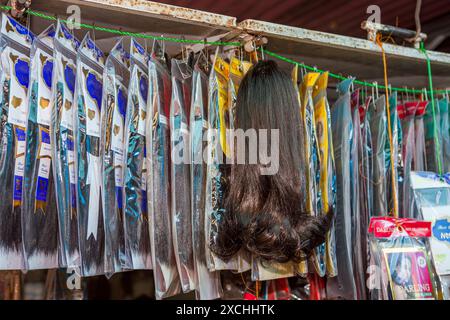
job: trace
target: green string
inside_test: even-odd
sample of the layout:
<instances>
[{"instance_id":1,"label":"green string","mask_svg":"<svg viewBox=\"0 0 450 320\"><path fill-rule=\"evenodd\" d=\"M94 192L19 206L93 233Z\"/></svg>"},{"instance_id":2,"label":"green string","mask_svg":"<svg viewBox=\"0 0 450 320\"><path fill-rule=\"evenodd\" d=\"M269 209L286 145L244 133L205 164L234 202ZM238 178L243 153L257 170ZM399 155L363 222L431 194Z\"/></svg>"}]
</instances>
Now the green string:
<instances>
[{"instance_id":1,"label":"green string","mask_svg":"<svg viewBox=\"0 0 450 320\"><path fill-rule=\"evenodd\" d=\"M433 88L432 73L431 66L431 62L428 55L423 42L421 42L420 45L420 51L425 55L427 62L427 68L429 84L429 91L431 95L431 100L433 120L434 130L435 151L438 159L438 166L439 174L442 178L441 151L439 137L438 138L438 133L436 117L435 104Z\"/></svg>"},{"instance_id":2,"label":"green string","mask_svg":"<svg viewBox=\"0 0 450 320\"><path fill-rule=\"evenodd\" d=\"M87 29L101 31L122 36L128 36L137 38L158 40L163 41L190 44L200 44L216 46L243 46L240 42L211 41L201 40L194 40L177 38L160 36L155 36L147 34L130 32L126 31L81 23L72 23L75 25ZM310 71L325 72L325 71L295 61L270 51L261 47L261 51L268 55L289 63L300 66ZM28 9L27 8L27 13L33 16L39 17L46 20L54 21L58 20L57 17L44 13ZM377 87L380 89L387 89L385 86L358 80L355 79L353 83L359 85L367 87ZM392 91L415 94L419 94L425 91L417 89L398 88L394 88L390 88ZM340 80L344 80L348 78L339 74L329 72L330 77ZM448 91L445 90L435 90L428 93L444 94ZM13 8L10 6L0 6L0 9L7 11ZM64 19L59 20L67 24L68 21ZM430 61L427 56L427 63L430 64ZM432 91L432 86L429 87Z\"/></svg>"}]
</instances>

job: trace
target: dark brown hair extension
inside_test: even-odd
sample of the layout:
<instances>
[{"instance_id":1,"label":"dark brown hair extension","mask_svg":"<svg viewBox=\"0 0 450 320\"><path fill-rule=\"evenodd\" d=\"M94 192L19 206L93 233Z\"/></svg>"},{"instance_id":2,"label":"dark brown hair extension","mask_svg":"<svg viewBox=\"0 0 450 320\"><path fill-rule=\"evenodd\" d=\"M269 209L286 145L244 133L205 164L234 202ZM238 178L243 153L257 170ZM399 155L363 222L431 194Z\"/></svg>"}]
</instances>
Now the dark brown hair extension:
<instances>
[{"instance_id":1,"label":"dark brown hair extension","mask_svg":"<svg viewBox=\"0 0 450 320\"><path fill-rule=\"evenodd\" d=\"M262 175L260 170L263 166L259 164L238 164L226 165L222 168L225 178L225 197L223 205L225 211L221 220L218 224L218 233L211 246L212 251L224 260L228 260L242 248L267 261L287 262L291 261L298 262L307 258L312 249L324 242L333 218L333 213L316 217L307 212L305 208L306 191L305 184L305 158L303 148L303 126L300 116L300 108L297 93L289 76L279 68L274 61L260 61L248 72L241 83L236 102L236 118L235 129L253 129L275 129L279 129L279 171L273 175ZM249 143L247 139L245 148L248 159ZM270 136L268 146L270 151Z\"/></svg>"}]
</instances>

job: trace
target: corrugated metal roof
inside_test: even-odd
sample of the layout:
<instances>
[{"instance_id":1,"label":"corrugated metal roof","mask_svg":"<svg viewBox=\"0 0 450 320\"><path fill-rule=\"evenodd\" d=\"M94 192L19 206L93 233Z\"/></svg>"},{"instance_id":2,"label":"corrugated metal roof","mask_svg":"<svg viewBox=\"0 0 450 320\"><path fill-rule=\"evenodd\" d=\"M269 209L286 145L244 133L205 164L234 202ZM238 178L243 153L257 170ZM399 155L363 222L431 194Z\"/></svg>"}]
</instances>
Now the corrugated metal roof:
<instances>
[{"instance_id":1,"label":"corrugated metal roof","mask_svg":"<svg viewBox=\"0 0 450 320\"><path fill-rule=\"evenodd\" d=\"M357 37L366 37L366 33L360 27L361 22L369 17L366 11L369 5L378 5L381 10L381 23L415 30L414 13L416 4L416 0L359 0L355 1L343 0L233 0L226 1L213 0L163 0L159 2L238 17L238 22L247 19L255 19L293 26ZM422 32L435 32L434 26L437 21L442 20L449 21L450 15L450 0L423 0L421 14ZM450 51L450 47L446 46L447 40L437 49Z\"/></svg>"}]
</instances>

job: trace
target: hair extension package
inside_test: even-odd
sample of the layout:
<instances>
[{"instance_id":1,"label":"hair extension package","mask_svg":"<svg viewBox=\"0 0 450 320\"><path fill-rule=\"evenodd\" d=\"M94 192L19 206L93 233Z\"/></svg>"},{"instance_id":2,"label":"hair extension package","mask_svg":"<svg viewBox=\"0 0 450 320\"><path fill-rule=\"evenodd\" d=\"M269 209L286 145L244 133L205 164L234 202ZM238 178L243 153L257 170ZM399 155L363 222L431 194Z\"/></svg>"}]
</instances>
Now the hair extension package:
<instances>
[{"instance_id":1,"label":"hair extension package","mask_svg":"<svg viewBox=\"0 0 450 320\"><path fill-rule=\"evenodd\" d=\"M431 222L408 219L397 219L389 217L372 218L369 228L371 256L371 265L377 266L379 271L371 276L369 287L372 299L383 300L442 300L442 294L430 248L429 241L432 231Z\"/></svg>"},{"instance_id":2,"label":"hair extension package","mask_svg":"<svg viewBox=\"0 0 450 320\"><path fill-rule=\"evenodd\" d=\"M181 290L181 285L178 273L172 239L170 188L170 140L169 123L171 92L171 80L164 55L159 43L155 41L151 58L149 62L149 77L151 92L149 115L146 126L147 130L147 157L149 166L148 177L150 188L148 188L148 204L150 212L150 228L151 248L155 285L155 293L157 300L178 294Z\"/></svg>"},{"instance_id":3,"label":"hair extension package","mask_svg":"<svg viewBox=\"0 0 450 320\"><path fill-rule=\"evenodd\" d=\"M223 161L229 153L226 137L226 124L225 119L228 114L228 90L230 70L230 65L219 56L219 49L217 49L214 60L213 69L210 74L209 81L208 127L207 167L206 190L205 206L206 218L205 233L210 236L207 246L207 257L208 267L210 271L226 270L238 270L239 266L238 255L231 257L228 261L224 261L208 249L214 244L222 214L224 214L223 203L224 192L226 187L223 175Z\"/></svg>"},{"instance_id":4,"label":"hair extension package","mask_svg":"<svg viewBox=\"0 0 450 320\"><path fill-rule=\"evenodd\" d=\"M28 120L26 146L22 219L22 225L24 246L28 270L57 268L59 264L58 259L58 216L52 169L52 142L50 136L50 127L53 104L52 87L53 61L53 40L55 33L55 27L53 24L42 33L34 40L31 51L31 61Z\"/></svg>"},{"instance_id":5,"label":"hair extension package","mask_svg":"<svg viewBox=\"0 0 450 320\"><path fill-rule=\"evenodd\" d=\"M437 149L436 142L441 140L440 137L440 130L441 116L439 110L439 100L435 100L435 104L434 108L435 112L435 117L433 114L433 109L432 102L430 101L424 115L423 119L424 123L426 159L426 171L438 172L439 168L439 161L442 165L442 151L441 142L440 143L440 154L437 153Z\"/></svg>"},{"instance_id":6,"label":"hair extension package","mask_svg":"<svg viewBox=\"0 0 450 320\"><path fill-rule=\"evenodd\" d=\"M412 164L412 169L415 171L426 171L426 152L425 135L425 131L424 116L428 105L428 101L421 101L417 110L414 121L415 131L415 140L413 157Z\"/></svg>"},{"instance_id":7,"label":"hair extension package","mask_svg":"<svg viewBox=\"0 0 450 320\"><path fill-rule=\"evenodd\" d=\"M78 216L79 246L81 262L81 275L90 276L104 274L104 225L101 195L101 171L102 167L100 147L101 141L100 113L102 100L104 56L103 52L97 48L88 32L83 40L78 50L77 61L76 87L75 94L76 108L74 124L75 142L75 155L77 208Z\"/></svg>"},{"instance_id":8,"label":"hair extension package","mask_svg":"<svg viewBox=\"0 0 450 320\"><path fill-rule=\"evenodd\" d=\"M171 206L172 234L176 260L182 288L183 292L188 292L195 289L196 283L194 268L193 246L190 195L190 181L189 120L188 116L191 103L191 94L192 70L189 66L186 61L172 59L171 63L172 89L172 96L170 108L171 157Z\"/></svg>"},{"instance_id":9,"label":"hair extension package","mask_svg":"<svg viewBox=\"0 0 450 320\"><path fill-rule=\"evenodd\" d=\"M403 137L402 149L403 171L403 194L399 212L400 212L402 217L409 218L413 218L412 198L410 192L410 178L415 140L415 127L414 123L415 115L419 106L419 101L415 102L406 102L402 105L398 105L398 113L402 123Z\"/></svg>"},{"instance_id":10,"label":"hair extension package","mask_svg":"<svg viewBox=\"0 0 450 320\"><path fill-rule=\"evenodd\" d=\"M430 244L436 267L436 271L440 278L445 300L450 300L450 251L449 253L450 240L450 174L446 174L441 178L437 174L429 172L411 172L411 182L410 187L414 197L413 201L417 210L416 216L420 219L432 222Z\"/></svg>"},{"instance_id":11,"label":"hair extension package","mask_svg":"<svg viewBox=\"0 0 450 320\"><path fill-rule=\"evenodd\" d=\"M76 203L76 179L74 145L74 133L75 107L74 93L76 77L76 65L79 42L62 22L58 20L54 43L54 59L53 84L52 82L54 107L52 111L51 129L53 168L55 183L55 190L57 201L59 221L61 264L68 267L80 267L80 262L78 240L78 223Z\"/></svg>"},{"instance_id":12,"label":"hair extension package","mask_svg":"<svg viewBox=\"0 0 450 320\"><path fill-rule=\"evenodd\" d=\"M103 90L101 116L101 136L102 174L102 204L104 217L105 239L105 274L110 275L125 270L132 269L131 258L125 248L123 220L123 187L124 157L124 128L126 112L129 80L130 75L129 70L130 58L123 45L123 39L119 39L106 60L103 76Z\"/></svg>"},{"instance_id":13,"label":"hair extension package","mask_svg":"<svg viewBox=\"0 0 450 320\"><path fill-rule=\"evenodd\" d=\"M450 172L450 136L449 113L449 99L448 95L444 98L439 100L438 103L440 115L440 132L441 150L443 162L443 169L442 167L443 172Z\"/></svg>"},{"instance_id":14,"label":"hair extension package","mask_svg":"<svg viewBox=\"0 0 450 320\"><path fill-rule=\"evenodd\" d=\"M319 184L321 197L321 203L320 207L322 211L320 214L331 214L330 209L335 213L336 197L335 174L332 136L331 125L331 116L327 98L328 71L319 76L315 84L312 95L314 104L314 118L316 130L318 146L318 155L320 155L320 180ZM334 223L327 234L325 245L325 269L327 276L332 277L337 276L336 256L335 227Z\"/></svg>"},{"instance_id":15,"label":"hair extension package","mask_svg":"<svg viewBox=\"0 0 450 320\"><path fill-rule=\"evenodd\" d=\"M132 261L132 266L134 270L141 269L151 269L152 265L150 247L149 220L147 198L147 171L146 148L146 121L148 110L149 83L148 72L148 55L144 48L134 39L131 39L131 69L125 123L125 152L124 157L125 162L124 185L124 222L126 250L129 250Z\"/></svg>"},{"instance_id":16,"label":"hair extension package","mask_svg":"<svg viewBox=\"0 0 450 320\"><path fill-rule=\"evenodd\" d=\"M321 161L319 151L319 143L316 129L313 97L312 96L314 87L320 75L319 73L307 73L304 77L300 88L301 106L301 119L303 120L305 132L304 139L304 149L306 153L307 173L306 171L307 210L310 215L322 215L322 198L320 185L321 173ZM313 251L311 260L317 274L321 277L325 276L326 272L325 251L325 243L315 248Z\"/></svg>"},{"instance_id":17,"label":"hair extension package","mask_svg":"<svg viewBox=\"0 0 450 320\"><path fill-rule=\"evenodd\" d=\"M397 92L393 92L389 97L390 118L392 135L392 151L390 146L389 137L387 138L385 148L385 170L387 182L387 206L388 212L394 212L394 193L393 186L395 189L395 193L397 197L397 206L401 203L402 193L398 186L399 186L398 174L399 160L399 152L401 152L402 138L402 134L400 120L398 116L397 105ZM391 167L391 151L393 154L392 159L394 162L394 173L392 173ZM392 184L392 174L394 175L394 187ZM387 131L387 125L385 130Z\"/></svg>"},{"instance_id":18,"label":"hair extension package","mask_svg":"<svg viewBox=\"0 0 450 320\"><path fill-rule=\"evenodd\" d=\"M1 20L0 47L1 67L1 82L2 86L1 99L1 111L0 134L1 147L0 152L0 180L3 184L2 197L0 204L0 269L25 269L23 250L21 223L21 213L23 208L22 197L25 159L27 118L29 101L28 97L30 54L30 47L34 37L32 33L13 19L2 13Z\"/></svg>"},{"instance_id":19,"label":"hair extension package","mask_svg":"<svg viewBox=\"0 0 450 320\"><path fill-rule=\"evenodd\" d=\"M328 296L350 300L356 299L356 291L352 261L353 252L352 243L352 229L351 222L352 214L350 193L351 191L350 171L351 173L350 159L351 147L349 142L352 138L352 125L351 102L350 87L354 79L350 78L338 84L339 97L332 109L331 117L332 121L333 138L334 156L336 163L337 200L336 205L336 240L337 266L339 271L337 277L329 279L327 283Z\"/></svg>"},{"instance_id":20,"label":"hair extension package","mask_svg":"<svg viewBox=\"0 0 450 320\"><path fill-rule=\"evenodd\" d=\"M208 96L207 93L207 76L202 70L198 62L193 71L192 84L192 94L190 114L190 121L191 135L190 139L191 149L191 198L192 226L194 265L197 283L196 286L196 295L199 300L210 300L220 298L222 292L219 272L214 271L210 272L206 262L206 249L207 243L205 233L205 193L206 171L206 165L203 159L203 151L206 147L206 142L202 139L208 130L207 113Z\"/></svg>"}]
</instances>

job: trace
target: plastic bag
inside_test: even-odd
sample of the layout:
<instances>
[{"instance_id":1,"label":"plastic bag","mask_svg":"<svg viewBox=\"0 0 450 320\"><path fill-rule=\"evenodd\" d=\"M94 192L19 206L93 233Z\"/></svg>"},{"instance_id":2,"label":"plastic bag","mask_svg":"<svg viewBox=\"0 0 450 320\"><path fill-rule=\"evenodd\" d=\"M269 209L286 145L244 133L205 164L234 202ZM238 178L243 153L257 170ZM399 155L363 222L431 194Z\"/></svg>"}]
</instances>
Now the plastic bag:
<instances>
[{"instance_id":1,"label":"plastic bag","mask_svg":"<svg viewBox=\"0 0 450 320\"><path fill-rule=\"evenodd\" d=\"M413 218L411 203L412 203L412 198L410 192L410 182L409 182L411 170L415 139L415 128L414 121L416 112L420 102L406 102L403 106L398 106L399 112L399 116L402 122L403 138L402 150L403 168L403 193L402 202L400 206L401 217Z\"/></svg>"},{"instance_id":2,"label":"plastic bag","mask_svg":"<svg viewBox=\"0 0 450 320\"><path fill-rule=\"evenodd\" d=\"M126 113L129 79L129 55L123 47L123 39L120 39L111 51L105 63L103 78L103 99L101 113L101 151L103 164L102 179L102 204L104 215L105 239L105 273L109 275L124 270L132 270L132 262L129 253L125 251L123 204L124 141L124 126Z\"/></svg>"},{"instance_id":3,"label":"plastic bag","mask_svg":"<svg viewBox=\"0 0 450 320\"><path fill-rule=\"evenodd\" d=\"M440 150L442 162L442 172L450 172L450 134L449 129L450 131L449 124L449 102L448 98L439 99L437 104L439 109L440 117L439 135L440 141Z\"/></svg>"},{"instance_id":4,"label":"plastic bag","mask_svg":"<svg viewBox=\"0 0 450 320\"><path fill-rule=\"evenodd\" d=\"M52 86L54 106L52 111L51 130L51 137L54 146L52 156L56 198L57 198L60 244L61 265L71 268L80 266L76 201L76 183L74 145L74 138L73 134L75 114L74 92L76 80L76 53L79 46L79 42L62 22L58 20L54 44L54 65Z\"/></svg>"},{"instance_id":5,"label":"plastic bag","mask_svg":"<svg viewBox=\"0 0 450 320\"><path fill-rule=\"evenodd\" d=\"M372 263L379 271L370 287L374 298L382 300L433 300L442 298L440 284L435 274L434 263L430 252L429 239L431 235L431 222L408 219L396 219L387 217L371 221L370 234Z\"/></svg>"},{"instance_id":6,"label":"plastic bag","mask_svg":"<svg viewBox=\"0 0 450 320\"><path fill-rule=\"evenodd\" d=\"M197 283L196 286L196 295L199 300L208 300L220 298L221 294L221 289L220 276L219 272L210 272L207 267L206 262L206 247L207 243L205 235L205 213L204 209L205 201L206 164L203 160L203 151L206 147L206 143L203 139L208 126L207 121L207 76L201 69L199 65L195 65L193 73L192 90L192 97L190 115L191 139L190 137L191 149L191 199L192 223L194 263Z\"/></svg>"},{"instance_id":7,"label":"plastic bag","mask_svg":"<svg viewBox=\"0 0 450 320\"><path fill-rule=\"evenodd\" d=\"M386 186L387 190L387 206L388 212L395 212L394 205L397 204L397 211L400 201L401 203L401 193L398 186L398 177L399 155L402 138L400 122L397 109L397 92L393 92L389 97L390 119L392 138L392 151L388 136L386 140L385 149L385 169L387 182ZM394 164L394 173L392 173L391 160L395 163ZM394 187L392 183L392 175L394 175ZM395 203L394 199L394 193L397 198ZM391 159L391 152L393 155ZM392 189L395 188L395 191ZM386 130L387 132L387 125Z\"/></svg>"},{"instance_id":8,"label":"plastic bag","mask_svg":"<svg viewBox=\"0 0 450 320\"><path fill-rule=\"evenodd\" d=\"M31 62L28 118L24 178L22 221L23 238L28 270L41 269L50 269L58 267L58 216L52 169L52 147L50 131L51 117L53 105L52 88L53 60L53 38L55 34L55 26L51 25L34 40L31 51Z\"/></svg>"},{"instance_id":9,"label":"plastic bag","mask_svg":"<svg viewBox=\"0 0 450 320\"><path fill-rule=\"evenodd\" d=\"M101 171L102 167L100 146L101 140L101 118L100 114L102 101L104 54L95 44L88 33L83 40L78 50L75 98L77 108L75 114L74 126L75 140L75 160L77 191L77 201L79 244L81 263L81 275L86 276L92 276L104 274L104 225L101 195Z\"/></svg>"},{"instance_id":10,"label":"plastic bag","mask_svg":"<svg viewBox=\"0 0 450 320\"><path fill-rule=\"evenodd\" d=\"M429 101L421 101L417 109L415 116L414 124L415 128L415 139L414 152L412 162L412 167L414 171L424 171L426 168L426 155L425 138L424 115Z\"/></svg>"},{"instance_id":11,"label":"plastic bag","mask_svg":"<svg viewBox=\"0 0 450 320\"><path fill-rule=\"evenodd\" d=\"M350 86L354 79L350 78L338 84L339 97L331 111L333 138L334 156L336 167L336 182L337 194L335 215L336 237L336 248L338 273L337 277L327 280L327 293L328 297L342 298L350 300L356 299L356 291L352 261L351 205L350 192L350 140L352 136L352 117L350 105Z\"/></svg>"},{"instance_id":12,"label":"plastic bag","mask_svg":"<svg viewBox=\"0 0 450 320\"><path fill-rule=\"evenodd\" d=\"M436 141L439 140L439 126L441 121L440 119L439 106L439 102L437 99L435 102L435 119L433 115L433 109L431 101L426 109L424 117L425 140L426 160L426 170L433 172L438 172L439 166L439 160L442 165L442 150L439 154L441 158L438 157L437 150Z\"/></svg>"},{"instance_id":13,"label":"plastic bag","mask_svg":"<svg viewBox=\"0 0 450 320\"><path fill-rule=\"evenodd\" d=\"M172 234L177 266L183 292L188 292L194 290L196 282L195 277L193 255L192 228L190 198L190 162L189 139L189 120L188 116L191 103L191 92L192 70L185 61L172 59L171 63L172 87L172 95L170 113L171 145L171 206Z\"/></svg>"},{"instance_id":14,"label":"plastic bag","mask_svg":"<svg viewBox=\"0 0 450 320\"><path fill-rule=\"evenodd\" d=\"M450 174L445 174L442 180L437 174L429 172L412 172L410 188L414 196L414 202L416 210L416 215L419 219L423 219L432 223L430 244L436 267L437 273L440 277L443 289L444 298L449 301L450 297L449 285L450 283L450 254L449 250L450 234L450 216L449 212L450 206Z\"/></svg>"},{"instance_id":15,"label":"plastic bag","mask_svg":"<svg viewBox=\"0 0 450 320\"><path fill-rule=\"evenodd\" d=\"M370 125L372 137L372 149L373 147L372 155L373 173L371 181L373 188L373 203L372 208L373 212L373 216L382 216L387 214L387 196L385 160L385 146L387 139L387 132L386 102L384 95L376 99L372 106L373 108L369 109L371 121Z\"/></svg>"},{"instance_id":16,"label":"plastic bag","mask_svg":"<svg viewBox=\"0 0 450 320\"><path fill-rule=\"evenodd\" d=\"M206 250L207 263L210 271L225 270L238 270L239 266L238 255L233 256L229 261L225 262L218 257L208 249L214 244L218 228L218 224L224 211L222 207L223 195L225 188L222 169L223 158L228 154L227 143L225 134L226 132L225 114L227 113L227 107L229 75L229 64L220 57L216 51L214 67L210 74L209 80L208 126L207 139L208 143L207 150L207 168L205 208L206 220L205 231L209 238Z\"/></svg>"},{"instance_id":17,"label":"plastic bag","mask_svg":"<svg viewBox=\"0 0 450 320\"><path fill-rule=\"evenodd\" d=\"M141 269L152 269L150 242L149 219L147 197L147 175L146 140L146 120L148 112L149 83L148 80L148 55L144 48L133 38L131 41L131 55L130 82L128 92L127 109L125 121L125 144L124 148L125 152L124 157L125 164L124 169L124 197L123 201L124 211L124 226L126 250L128 250L132 260L132 267L134 270Z\"/></svg>"},{"instance_id":18,"label":"plastic bag","mask_svg":"<svg viewBox=\"0 0 450 320\"><path fill-rule=\"evenodd\" d=\"M148 152L147 156L149 168L148 175L148 184L153 187L148 188L148 206L150 210L150 225L151 249L155 283L155 293L157 300L178 294L182 290L177 269L172 240L172 234L170 214L170 156L170 137L168 117L170 113L171 79L165 63L164 54L156 41L149 64L149 75L151 95L149 112L151 116L147 118L147 136L146 143Z\"/></svg>"},{"instance_id":19,"label":"plastic bag","mask_svg":"<svg viewBox=\"0 0 450 320\"><path fill-rule=\"evenodd\" d=\"M336 193L334 160L332 135L331 126L331 116L326 94L328 82L328 72L324 72L317 80L313 90L315 124L317 131L317 137L320 159L320 179L321 201L322 214L328 213L331 207L335 211L336 199ZM327 276L332 277L337 276L335 230L334 222L327 235L325 246L325 263Z\"/></svg>"},{"instance_id":20,"label":"plastic bag","mask_svg":"<svg viewBox=\"0 0 450 320\"><path fill-rule=\"evenodd\" d=\"M0 138L1 143L0 154L0 180L3 184L2 199L0 206L0 269L24 269L25 265L23 252L21 212L23 207L22 199L26 141L26 134L28 107L29 103L28 94L30 63L30 47L34 37L32 33L9 16L2 14L1 19L0 49L1 65L1 76L0 80L2 85L1 102L1 109Z\"/></svg>"}]
</instances>

